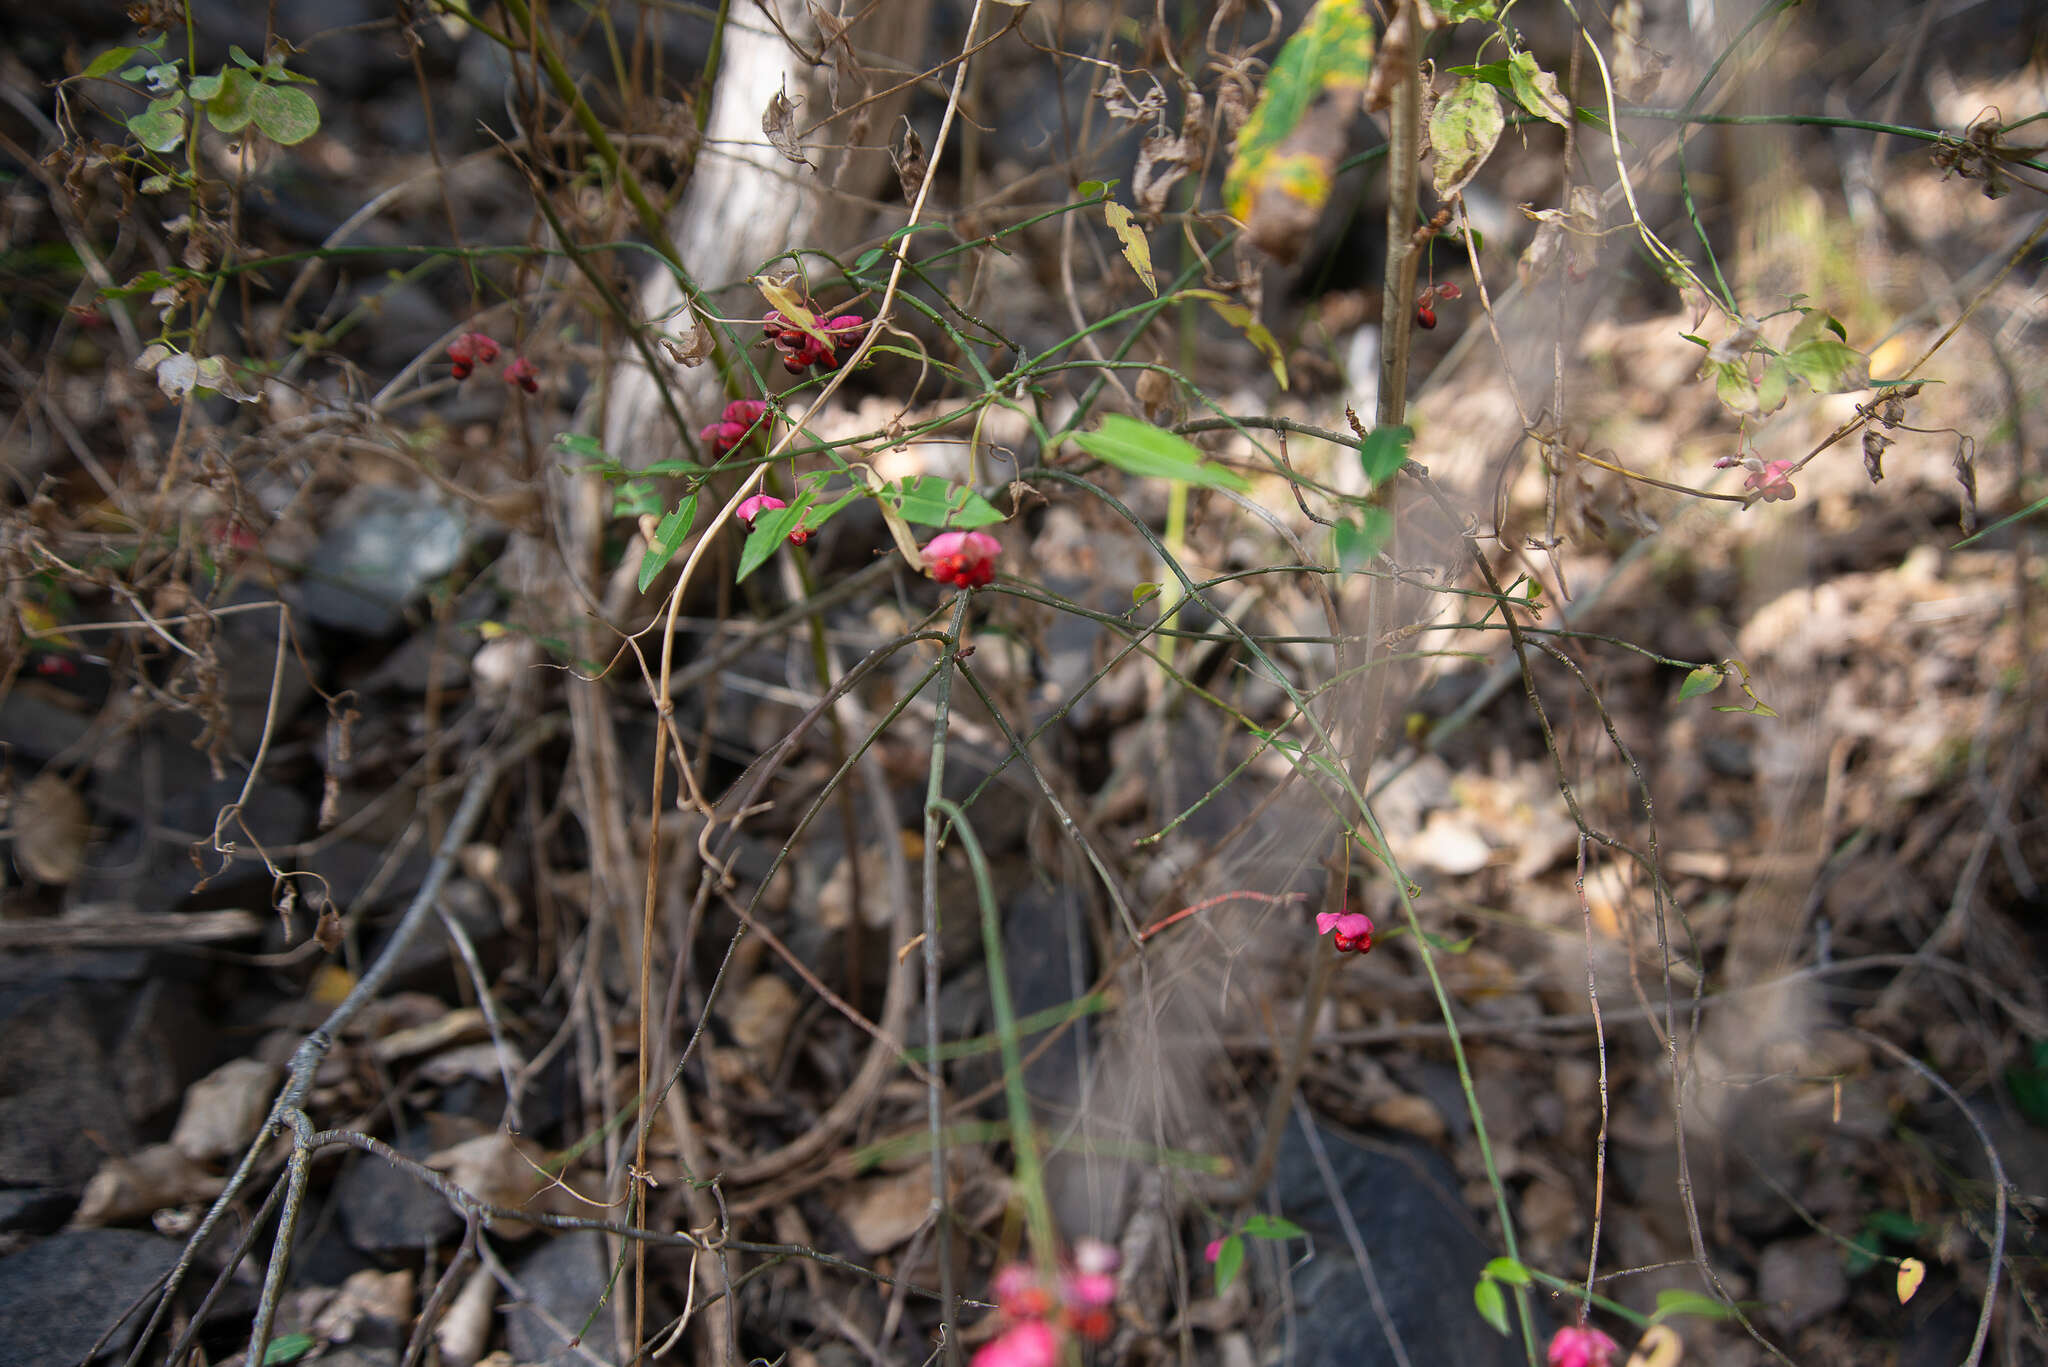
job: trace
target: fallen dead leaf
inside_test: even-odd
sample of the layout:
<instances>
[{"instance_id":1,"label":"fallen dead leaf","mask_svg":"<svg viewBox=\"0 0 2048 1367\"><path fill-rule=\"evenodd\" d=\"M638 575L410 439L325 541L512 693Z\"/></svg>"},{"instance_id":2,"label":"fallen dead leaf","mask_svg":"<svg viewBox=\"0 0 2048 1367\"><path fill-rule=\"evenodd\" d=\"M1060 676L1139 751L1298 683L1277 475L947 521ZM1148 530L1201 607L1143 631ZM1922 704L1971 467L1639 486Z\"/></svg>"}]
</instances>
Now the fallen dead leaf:
<instances>
[{"instance_id":1,"label":"fallen dead leaf","mask_svg":"<svg viewBox=\"0 0 2048 1367\"><path fill-rule=\"evenodd\" d=\"M267 1114L282 1074L278 1068L259 1059L249 1058L230 1061L192 1085L187 1091L169 1143L194 1160L207 1161L238 1152L254 1139Z\"/></svg>"},{"instance_id":2,"label":"fallen dead leaf","mask_svg":"<svg viewBox=\"0 0 2048 1367\"><path fill-rule=\"evenodd\" d=\"M80 1226L95 1226L138 1220L164 1208L213 1199L224 1188L224 1179L214 1175L172 1144L154 1145L130 1156L108 1159L88 1183L73 1221Z\"/></svg>"},{"instance_id":3,"label":"fallen dead leaf","mask_svg":"<svg viewBox=\"0 0 2048 1367\"><path fill-rule=\"evenodd\" d=\"M835 1206L853 1239L865 1253L879 1253L895 1247L912 1237L931 1217L932 1181L929 1172L915 1170L863 1182L847 1190Z\"/></svg>"},{"instance_id":4,"label":"fallen dead leaf","mask_svg":"<svg viewBox=\"0 0 2048 1367\"><path fill-rule=\"evenodd\" d=\"M89 816L85 803L74 788L52 770L43 771L14 797L12 820L15 864L23 873L43 884L68 885L83 871L85 850L90 836Z\"/></svg>"}]
</instances>

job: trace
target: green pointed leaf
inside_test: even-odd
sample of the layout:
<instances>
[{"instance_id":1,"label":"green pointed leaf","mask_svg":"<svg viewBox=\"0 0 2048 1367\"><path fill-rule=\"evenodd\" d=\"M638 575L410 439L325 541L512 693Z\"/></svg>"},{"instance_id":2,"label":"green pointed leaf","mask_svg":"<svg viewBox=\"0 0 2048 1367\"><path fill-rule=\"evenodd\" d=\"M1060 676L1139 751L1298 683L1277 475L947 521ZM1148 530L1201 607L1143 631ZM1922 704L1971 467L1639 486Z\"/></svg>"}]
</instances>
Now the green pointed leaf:
<instances>
[{"instance_id":1,"label":"green pointed leaf","mask_svg":"<svg viewBox=\"0 0 2048 1367\"><path fill-rule=\"evenodd\" d=\"M670 562L690 533L696 513L697 495L692 494L660 521L655 531L654 542L643 555L637 578L638 591L644 593L663 567Z\"/></svg>"},{"instance_id":2,"label":"green pointed leaf","mask_svg":"<svg viewBox=\"0 0 2048 1367\"><path fill-rule=\"evenodd\" d=\"M1460 81L1447 96L1440 100L1430 119L1429 134L1436 158L1433 183L1437 197L1444 198L1464 187L1478 172L1492 152L1506 123L1497 92L1488 83L1468 78Z\"/></svg>"},{"instance_id":3,"label":"green pointed leaf","mask_svg":"<svg viewBox=\"0 0 2048 1367\"><path fill-rule=\"evenodd\" d=\"M1708 665L1690 671L1681 686L1677 701L1682 703L1693 698L1709 694L1720 686L1724 680L1724 675L1716 666Z\"/></svg>"},{"instance_id":4,"label":"green pointed leaf","mask_svg":"<svg viewBox=\"0 0 2048 1367\"><path fill-rule=\"evenodd\" d=\"M1466 20L1493 20L1497 12L1497 0L1429 0L1430 7L1445 21L1454 23Z\"/></svg>"},{"instance_id":5,"label":"green pointed leaf","mask_svg":"<svg viewBox=\"0 0 2048 1367\"><path fill-rule=\"evenodd\" d=\"M1307 1238L1306 1233L1299 1226L1285 1218L1263 1214L1253 1214L1245 1223L1243 1231L1247 1236L1270 1240L1281 1240L1295 1238Z\"/></svg>"},{"instance_id":6,"label":"green pointed leaf","mask_svg":"<svg viewBox=\"0 0 2048 1367\"><path fill-rule=\"evenodd\" d=\"M765 563L803 521L814 495L808 488L799 494L794 502L783 508L772 510L757 516L742 549L740 560L734 583L742 582Z\"/></svg>"},{"instance_id":7,"label":"green pointed leaf","mask_svg":"<svg viewBox=\"0 0 2048 1367\"><path fill-rule=\"evenodd\" d=\"M1532 1284L1533 1279L1527 1268L1517 1260L1506 1257L1496 1257L1487 1263L1484 1269L1484 1276L1513 1286L1527 1286Z\"/></svg>"},{"instance_id":8,"label":"green pointed leaf","mask_svg":"<svg viewBox=\"0 0 2048 1367\"><path fill-rule=\"evenodd\" d=\"M215 129L225 134L238 133L249 124L253 116L251 96L259 87L247 71L237 68L223 73L219 92L206 103L207 118Z\"/></svg>"},{"instance_id":9,"label":"green pointed leaf","mask_svg":"<svg viewBox=\"0 0 2048 1367\"><path fill-rule=\"evenodd\" d=\"M150 151L169 154L183 142L185 126L181 95L152 101L143 111L127 120L127 126L141 144Z\"/></svg>"},{"instance_id":10,"label":"green pointed leaf","mask_svg":"<svg viewBox=\"0 0 2048 1367\"><path fill-rule=\"evenodd\" d=\"M1957 543L1953 549L1967 546L1980 539L2048 508L2048 495L2023 509L2004 517Z\"/></svg>"},{"instance_id":11,"label":"green pointed leaf","mask_svg":"<svg viewBox=\"0 0 2048 1367\"><path fill-rule=\"evenodd\" d=\"M597 439L585 433L563 432L555 435L554 444L567 455L577 457L606 469L619 469L619 462L613 459Z\"/></svg>"},{"instance_id":12,"label":"green pointed leaf","mask_svg":"<svg viewBox=\"0 0 2048 1367\"><path fill-rule=\"evenodd\" d=\"M90 62L81 74L86 77L105 77L125 65L137 52L136 47L128 46L111 49L99 55Z\"/></svg>"},{"instance_id":13,"label":"green pointed leaf","mask_svg":"<svg viewBox=\"0 0 2048 1367\"><path fill-rule=\"evenodd\" d=\"M280 1335L269 1342L262 1358L263 1367L277 1367L298 1361L319 1345L313 1334L302 1332Z\"/></svg>"},{"instance_id":14,"label":"green pointed leaf","mask_svg":"<svg viewBox=\"0 0 2048 1367\"><path fill-rule=\"evenodd\" d=\"M1541 68L1532 54L1518 51L1508 63L1511 90L1518 102L1528 113L1566 127L1571 117L1571 107L1562 94L1555 77Z\"/></svg>"},{"instance_id":15,"label":"green pointed leaf","mask_svg":"<svg viewBox=\"0 0 2048 1367\"><path fill-rule=\"evenodd\" d=\"M878 495L892 504L906 521L914 524L957 530L970 530L1004 521L1003 515L983 497L965 485L956 484L934 475L918 475L894 482Z\"/></svg>"},{"instance_id":16,"label":"green pointed leaf","mask_svg":"<svg viewBox=\"0 0 2048 1367\"><path fill-rule=\"evenodd\" d=\"M1372 487L1377 488L1401 469L1407 461L1407 452L1414 434L1412 428L1404 425L1375 427L1367 436L1360 449L1359 455L1362 468Z\"/></svg>"},{"instance_id":17,"label":"green pointed leaf","mask_svg":"<svg viewBox=\"0 0 2048 1367\"><path fill-rule=\"evenodd\" d=\"M244 69L253 70L257 69L259 65L247 52L238 45L231 44L229 50L230 59Z\"/></svg>"},{"instance_id":18,"label":"green pointed leaf","mask_svg":"<svg viewBox=\"0 0 2048 1367\"><path fill-rule=\"evenodd\" d=\"M1217 1294L1221 1295L1235 1280L1243 1266L1245 1252L1242 1238L1235 1233L1222 1240L1215 1266L1215 1281Z\"/></svg>"},{"instance_id":19,"label":"green pointed leaf","mask_svg":"<svg viewBox=\"0 0 2048 1367\"><path fill-rule=\"evenodd\" d=\"M1676 1288L1668 1288L1659 1292L1656 1299L1656 1309L1651 1318L1654 1323L1682 1314L1714 1319L1729 1319L1735 1314L1733 1308L1711 1297L1693 1291Z\"/></svg>"},{"instance_id":20,"label":"green pointed leaf","mask_svg":"<svg viewBox=\"0 0 2048 1367\"><path fill-rule=\"evenodd\" d=\"M1335 161L1343 152L1341 126L1347 123L1369 80L1376 45L1374 25L1362 0L1320 0L1275 58L1252 114L1242 128L1224 180L1223 201L1231 215L1248 222L1259 198L1270 190L1298 203L1301 213L1312 221L1327 199ZM1310 113L1320 100L1329 106Z\"/></svg>"},{"instance_id":21,"label":"green pointed leaf","mask_svg":"<svg viewBox=\"0 0 2048 1367\"><path fill-rule=\"evenodd\" d=\"M1495 1330L1504 1336L1509 1332L1505 1295L1499 1283L1489 1278L1482 1277L1474 1287L1473 1299L1479 1313Z\"/></svg>"},{"instance_id":22,"label":"green pointed leaf","mask_svg":"<svg viewBox=\"0 0 2048 1367\"><path fill-rule=\"evenodd\" d=\"M248 99L255 124L264 134L282 145L294 145L312 136L320 124L319 108L305 92L288 87L258 85Z\"/></svg>"},{"instance_id":23,"label":"green pointed leaf","mask_svg":"<svg viewBox=\"0 0 2048 1367\"><path fill-rule=\"evenodd\" d=\"M1186 438L1121 414L1106 415L1098 431L1073 433L1073 440L1091 456L1132 475L1173 480L1243 492L1251 488L1249 481L1230 468L1211 462Z\"/></svg>"}]
</instances>

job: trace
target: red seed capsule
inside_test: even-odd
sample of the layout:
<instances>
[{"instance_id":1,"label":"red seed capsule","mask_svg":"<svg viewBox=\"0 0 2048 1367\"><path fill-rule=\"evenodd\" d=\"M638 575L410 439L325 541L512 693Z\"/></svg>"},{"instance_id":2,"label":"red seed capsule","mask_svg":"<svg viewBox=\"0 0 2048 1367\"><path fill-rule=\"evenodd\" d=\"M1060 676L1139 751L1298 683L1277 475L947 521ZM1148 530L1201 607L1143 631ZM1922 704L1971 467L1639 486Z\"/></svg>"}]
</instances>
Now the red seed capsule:
<instances>
[{"instance_id":1,"label":"red seed capsule","mask_svg":"<svg viewBox=\"0 0 2048 1367\"><path fill-rule=\"evenodd\" d=\"M1425 304L1417 307L1415 318L1417 325L1426 330L1434 329L1437 324L1437 316L1433 308Z\"/></svg>"}]
</instances>

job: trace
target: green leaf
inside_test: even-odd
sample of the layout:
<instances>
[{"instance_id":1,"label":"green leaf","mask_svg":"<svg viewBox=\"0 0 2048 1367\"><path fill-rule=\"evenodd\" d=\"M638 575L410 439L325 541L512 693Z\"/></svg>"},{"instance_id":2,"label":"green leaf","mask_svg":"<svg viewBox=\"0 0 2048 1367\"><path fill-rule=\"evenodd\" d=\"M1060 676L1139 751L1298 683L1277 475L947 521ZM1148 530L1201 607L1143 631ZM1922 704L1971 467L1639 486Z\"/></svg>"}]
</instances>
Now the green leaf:
<instances>
[{"instance_id":1,"label":"green leaf","mask_svg":"<svg viewBox=\"0 0 2048 1367\"><path fill-rule=\"evenodd\" d=\"M1862 354L1838 339L1816 337L1799 343L1784 353L1783 361L1816 391L1822 393L1850 391L1869 387L1868 362Z\"/></svg>"},{"instance_id":2,"label":"green leaf","mask_svg":"<svg viewBox=\"0 0 2048 1367\"><path fill-rule=\"evenodd\" d=\"M220 94L226 73L219 73L214 75L197 76L189 84L188 93L195 102L200 103L212 100Z\"/></svg>"},{"instance_id":3,"label":"green leaf","mask_svg":"<svg viewBox=\"0 0 2048 1367\"><path fill-rule=\"evenodd\" d=\"M920 475L903 479L886 487L878 496L889 501L907 522L920 525L959 530L970 530L1004 521L1003 515L983 497L965 485L954 484L936 475Z\"/></svg>"},{"instance_id":4,"label":"green leaf","mask_svg":"<svg viewBox=\"0 0 2048 1367\"><path fill-rule=\"evenodd\" d=\"M1104 203L1105 220L1121 243L1124 256L1149 292L1156 297L1158 292L1148 242L1142 228L1135 225L1131 211L1126 207L1112 200Z\"/></svg>"},{"instance_id":5,"label":"green leaf","mask_svg":"<svg viewBox=\"0 0 2048 1367\"><path fill-rule=\"evenodd\" d=\"M665 501L651 479L627 478L616 487L611 513L612 517L629 517L634 518L659 512Z\"/></svg>"},{"instance_id":6,"label":"green leaf","mask_svg":"<svg viewBox=\"0 0 2048 1367\"><path fill-rule=\"evenodd\" d=\"M319 108L305 92L288 87L260 85L250 94L249 103L254 122L265 135L282 145L294 145L312 136L320 124Z\"/></svg>"},{"instance_id":7,"label":"green leaf","mask_svg":"<svg viewBox=\"0 0 2048 1367\"><path fill-rule=\"evenodd\" d=\"M1775 412L1787 399L1794 376L1790 368L1781 357L1770 357L1765 363L1761 378L1756 385L1756 400L1759 413L1765 415Z\"/></svg>"},{"instance_id":8,"label":"green leaf","mask_svg":"<svg viewBox=\"0 0 2048 1367\"><path fill-rule=\"evenodd\" d=\"M642 469L641 474L656 476L672 476L679 477L696 475L703 473L703 467L685 458L677 457L653 462Z\"/></svg>"},{"instance_id":9,"label":"green leaf","mask_svg":"<svg viewBox=\"0 0 2048 1367\"><path fill-rule=\"evenodd\" d=\"M697 495L693 493L684 499L679 506L664 517L656 527L654 542L643 555L637 578L637 589L643 593L662 569L674 556L690 533L696 513Z\"/></svg>"},{"instance_id":10,"label":"green leaf","mask_svg":"<svg viewBox=\"0 0 2048 1367\"><path fill-rule=\"evenodd\" d=\"M1263 1214L1255 1214L1246 1220L1243 1231L1249 1237L1271 1240L1280 1240L1307 1237L1305 1231L1285 1218Z\"/></svg>"},{"instance_id":11,"label":"green leaf","mask_svg":"<svg viewBox=\"0 0 2048 1367\"><path fill-rule=\"evenodd\" d=\"M563 432L555 436L554 445L560 448L565 454L578 457L606 467L615 467L619 465L595 438L583 433Z\"/></svg>"},{"instance_id":12,"label":"green leaf","mask_svg":"<svg viewBox=\"0 0 2048 1367\"><path fill-rule=\"evenodd\" d=\"M1340 568L1353 572L1372 560L1391 537L1394 521L1391 512L1376 505L1368 505L1360 510L1360 522L1354 522L1348 518L1340 519L1332 529L1332 537Z\"/></svg>"},{"instance_id":13,"label":"green leaf","mask_svg":"<svg viewBox=\"0 0 2048 1367\"><path fill-rule=\"evenodd\" d=\"M1159 594L1162 586L1157 582L1151 581L1142 581L1133 585L1131 590L1133 607L1137 606Z\"/></svg>"},{"instance_id":14,"label":"green leaf","mask_svg":"<svg viewBox=\"0 0 2048 1367\"><path fill-rule=\"evenodd\" d=\"M150 151L168 153L176 149L184 140L185 126L181 95L153 100L142 112L128 119L127 126L141 144Z\"/></svg>"},{"instance_id":15,"label":"green leaf","mask_svg":"<svg viewBox=\"0 0 2048 1367\"><path fill-rule=\"evenodd\" d=\"M1335 160L1343 152L1343 138L1329 134L1347 123L1369 81L1376 45L1375 29L1362 0L1318 0L1298 31L1286 42L1272 64L1254 110L1242 128L1223 185L1223 201L1230 214L1249 223L1259 198L1271 190L1298 203L1302 216L1312 220L1328 198ZM1331 107L1315 109L1320 101Z\"/></svg>"},{"instance_id":16,"label":"green leaf","mask_svg":"<svg viewBox=\"0 0 2048 1367\"><path fill-rule=\"evenodd\" d=\"M231 44L229 50L230 59L243 69L254 70L260 65L252 58L238 45Z\"/></svg>"},{"instance_id":17,"label":"green leaf","mask_svg":"<svg viewBox=\"0 0 2048 1367\"><path fill-rule=\"evenodd\" d=\"M170 189L173 183L173 177L169 174L157 174L147 177L138 184L138 192L145 194L161 194Z\"/></svg>"},{"instance_id":18,"label":"green leaf","mask_svg":"<svg viewBox=\"0 0 2048 1367\"><path fill-rule=\"evenodd\" d=\"M1237 1277L1243 1265L1245 1254L1243 1240L1238 1234L1232 1234L1222 1240L1215 1266L1215 1281L1217 1294L1221 1295Z\"/></svg>"},{"instance_id":19,"label":"green leaf","mask_svg":"<svg viewBox=\"0 0 2048 1367\"><path fill-rule=\"evenodd\" d=\"M1371 486L1377 488L1401 469L1407 461L1407 451L1414 435L1413 428L1403 425L1377 427L1368 434L1359 451L1362 469Z\"/></svg>"},{"instance_id":20,"label":"green leaf","mask_svg":"<svg viewBox=\"0 0 2048 1367\"><path fill-rule=\"evenodd\" d=\"M1186 438L1123 415L1106 415L1098 431L1073 433L1073 440L1091 456L1135 476L1167 479L1243 492L1251 488L1249 481L1230 468L1211 462Z\"/></svg>"},{"instance_id":21,"label":"green leaf","mask_svg":"<svg viewBox=\"0 0 2048 1367\"><path fill-rule=\"evenodd\" d=\"M1484 1276L1513 1286L1527 1286L1532 1284L1533 1279L1527 1268L1517 1260L1506 1257L1496 1257L1487 1263L1483 1271Z\"/></svg>"},{"instance_id":22,"label":"green leaf","mask_svg":"<svg viewBox=\"0 0 2048 1367\"><path fill-rule=\"evenodd\" d=\"M104 77L114 72L128 62L138 50L132 46L113 48L99 55L90 62L81 74L86 77Z\"/></svg>"},{"instance_id":23,"label":"green leaf","mask_svg":"<svg viewBox=\"0 0 2048 1367\"><path fill-rule=\"evenodd\" d=\"M1561 93L1554 76L1541 68L1532 54L1518 51L1508 63L1512 94L1527 112L1563 127L1568 125L1572 109Z\"/></svg>"},{"instance_id":24,"label":"green leaf","mask_svg":"<svg viewBox=\"0 0 2048 1367\"><path fill-rule=\"evenodd\" d=\"M1075 195L1081 200L1091 200L1106 194L1113 186L1115 182L1106 182L1099 180L1085 180L1075 187Z\"/></svg>"},{"instance_id":25,"label":"green leaf","mask_svg":"<svg viewBox=\"0 0 2048 1367\"><path fill-rule=\"evenodd\" d=\"M1880 1210L1873 1213L1866 1219L1864 1228L1885 1238L1905 1242L1915 1241L1932 1232L1904 1212L1895 1210ZM2042 1045L2036 1045L2037 1062L2042 1051Z\"/></svg>"},{"instance_id":26,"label":"green leaf","mask_svg":"<svg viewBox=\"0 0 2048 1367\"><path fill-rule=\"evenodd\" d=\"M1445 67L1445 74L1472 78L1484 82L1507 94L1514 94L1514 84L1511 70L1512 64L1509 60L1503 59L1481 64Z\"/></svg>"},{"instance_id":27,"label":"green leaf","mask_svg":"<svg viewBox=\"0 0 2048 1367\"><path fill-rule=\"evenodd\" d=\"M1659 1292L1656 1298L1656 1309L1651 1317L1654 1322L1681 1315L1688 1315L1714 1319L1727 1319L1735 1315L1733 1308L1711 1297L1693 1291L1677 1288L1668 1288Z\"/></svg>"},{"instance_id":28,"label":"green leaf","mask_svg":"<svg viewBox=\"0 0 2048 1367\"><path fill-rule=\"evenodd\" d=\"M1725 676L1717 666L1707 665L1690 671L1681 686L1677 701L1681 703L1712 692L1721 685Z\"/></svg>"},{"instance_id":29,"label":"green leaf","mask_svg":"<svg viewBox=\"0 0 2048 1367\"><path fill-rule=\"evenodd\" d=\"M1492 152L1506 123L1497 92L1487 82L1466 78L1439 102L1430 119L1430 140L1436 156L1433 185L1438 198L1444 198L1464 187L1478 172Z\"/></svg>"},{"instance_id":30,"label":"green leaf","mask_svg":"<svg viewBox=\"0 0 2048 1367\"><path fill-rule=\"evenodd\" d=\"M208 121L219 131L225 134L237 133L247 126L254 114L250 96L260 87L247 71L237 68L223 73L220 92L206 103Z\"/></svg>"},{"instance_id":31,"label":"green leaf","mask_svg":"<svg viewBox=\"0 0 2048 1367\"><path fill-rule=\"evenodd\" d=\"M1493 20L1497 12L1497 0L1429 0L1430 8L1447 22L1459 22L1465 20Z\"/></svg>"},{"instance_id":32,"label":"green leaf","mask_svg":"<svg viewBox=\"0 0 2048 1367\"><path fill-rule=\"evenodd\" d=\"M1476 941L1476 934L1467 936L1460 939L1454 939L1436 932L1424 931L1421 936L1436 950L1456 956L1468 953Z\"/></svg>"},{"instance_id":33,"label":"green leaf","mask_svg":"<svg viewBox=\"0 0 2048 1367\"><path fill-rule=\"evenodd\" d=\"M1474 1287L1473 1299L1479 1313L1496 1331L1504 1336L1509 1333L1505 1295L1499 1283L1489 1278L1482 1277Z\"/></svg>"},{"instance_id":34,"label":"green leaf","mask_svg":"<svg viewBox=\"0 0 2048 1367\"><path fill-rule=\"evenodd\" d=\"M317 1341L311 1333L299 1332L276 1337L269 1342L262 1359L263 1367L273 1367L294 1362L311 1352L317 1345Z\"/></svg>"},{"instance_id":35,"label":"green leaf","mask_svg":"<svg viewBox=\"0 0 2048 1367\"><path fill-rule=\"evenodd\" d=\"M806 490L790 505L758 515L743 546L735 580L736 584L743 581L764 564L800 524L813 497L812 491Z\"/></svg>"},{"instance_id":36,"label":"green leaf","mask_svg":"<svg viewBox=\"0 0 2048 1367\"><path fill-rule=\"evenodd\" d=\"M1724 405L1737 414L1748 414L1756 412L1760 404L1756 386L1749 380L1746 361L1739 360L1722 362L1710 362L1709 366L1714 371L1717 396Z\"/></svg>"}]
</instances>

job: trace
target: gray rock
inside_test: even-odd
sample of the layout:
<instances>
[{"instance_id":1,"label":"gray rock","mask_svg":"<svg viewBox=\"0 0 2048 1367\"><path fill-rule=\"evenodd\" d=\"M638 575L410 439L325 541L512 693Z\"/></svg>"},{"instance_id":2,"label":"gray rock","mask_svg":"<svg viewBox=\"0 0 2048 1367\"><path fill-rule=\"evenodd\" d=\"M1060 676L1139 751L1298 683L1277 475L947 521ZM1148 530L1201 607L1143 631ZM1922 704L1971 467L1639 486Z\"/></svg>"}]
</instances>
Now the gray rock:
<instances>
[{"instance_id":1,"label":"gray rock","mask_svg":"<svg viewBox=\"0 0 2048 1367\"><path fill-rule=\"evenodd\" d=\"M512 1306L507 1317L507 1342L515 1360L525 1365L587 1362L569 1343L581 1332L583 1348L603 1361L615 1361L617 1338L608 1306L600 1306L611 1271L602 1236L593 1232L575 1232L552 1237L514 1270L526 1300Z\"/></svg>"},{"instance_id":2,"label":"gray rock","mask_svg":"<svg viewBox=\"0 0 2048 1367\"><path fill-rule=\"evenodd\" d=\"M1788 1335L1845 1304L1849 1291L1839 1246L1830 1238L1814 1236L1774 1243L1763 1252L1758 1264L1758 1295L1765 1305L1766 1319Z\"/></svg>"},{"instance_id":3,"label":"gray rock","mask_svg":"<svg viewBox=\"0 0 2048 1367\"><path fill-rule=\"evenodd\" d=\"M1429 1147L1408 1142L1362 1147L1323 1127L1318 1134L1366 1249L1394 1332L1398 1334L1412 1363L1456 1363L1463 1367L1512 1367L1523 1362L1519 1337L1502 1337L1474 1309L1472 1291L1483 1265L1495 1254L1460 1201L1458 1179L1448 1164ZM1275 1171L1282 1212L1314 1236L1316 1255L1292 1269L1292 1290L1301 1315L1296 1362L1305 1367L1376 1367L1397 1362L1360 1269L1351 1255L1333 1202L1300 1126L1291 1123Z\"/></svg>"},{"instance_id":4,"label":"gray rock","mask_svg":"<svg viewBox=\"0 0 2048 1367\"><path fill-rule=\"evenodd\" d=\"M335 1184L333 1199L342 1229L355 1247L367 1253L414 1251L451 1241L463 1231L463 1219L442 1197L401 1170L371 1155L364 1155L352 1162ZM430 1153L423 1132L393 1145L401 1155L420 1161Z\"/></svg>"},{"instance_id":5,"label":"gray rock","mask_svg":"<svg viewBox=\"0 0 2048 1367\"><path fill-rule=\"evenodd\" d=\"M23 1186L81 1188L97 1169L103 1152L126 1153L132 1146L123 1103L112 1083L106 1057L94 1029L94 1013L84 993L66 984L61 983L0 990L0 1179Z\"/></svg>"},{"instance_id":6,"label":"gray rock","mask_svg":"<svg viewBox=\"0 0 2048 1367\"><path fill-rule=\"evenodd\" d=\"M465 550L466 528L463 518L424 493L381 484L352 489L332 510L330 528L313 552L304 591L305 611L320 625L370 636L387 636L400 626L402 609L428 582L455 567Z\"/></svg>"},{"instance_id":7,"label":"gray rock","mask_svg":"<svg viewBox=\"0 0 2048 1367\"><path fill-rule=\"evenodd\" d=\"M54 1189L0 1189L0 1233L46 1234L58 1228L70 1214L78 1202L76 1194Z\"/></svg>"},{"instance_id":8,"label":"gray rock","mask_svg":"<svg viewBox=\"0 0 2048 1367\"><path fill-rule=\"evenodd\" d=\"M64 1231L0 1261L0 1367L45 1367L82 1362L102 1333L176 1263L179 1245L153 1234L118 1229L78 1229ZM133 1316L108 1338L107 1353L124 1351L141 1323Z\"/></svg>"}]
</instances>

